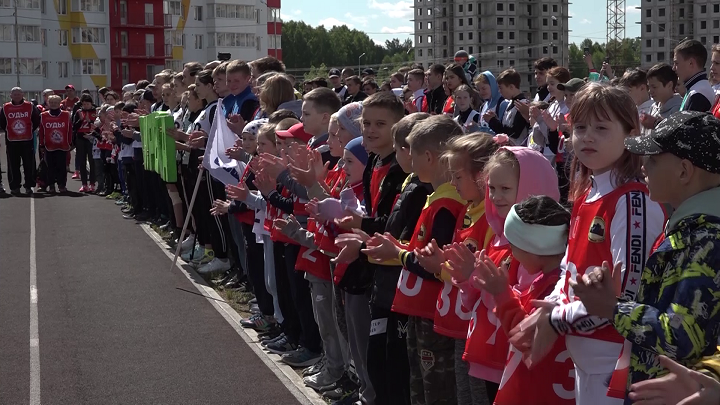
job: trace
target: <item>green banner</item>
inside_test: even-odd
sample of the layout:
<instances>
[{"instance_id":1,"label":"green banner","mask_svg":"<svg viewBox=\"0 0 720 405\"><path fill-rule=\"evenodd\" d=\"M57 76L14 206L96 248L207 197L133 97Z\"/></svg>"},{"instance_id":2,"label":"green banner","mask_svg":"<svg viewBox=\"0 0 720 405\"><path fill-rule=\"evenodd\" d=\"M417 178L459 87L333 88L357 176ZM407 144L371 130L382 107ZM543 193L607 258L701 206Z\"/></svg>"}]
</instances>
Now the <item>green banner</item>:
<instances>
[{"instance_id":1,"label":"green banner","mask_svg":"<svg viewBox=\"0 0 720 405\"><path fill-rule=\"evenodd\" d=\"M164 181L172 183L177 181L176 151L175 140L171 137L167 135L166 129L174 126L174 118L167 112L163 111L161 112L154 112L139 119L141 138L143 145L143 156L145 169L159 173Z\"/></svg>"}]
</instances>

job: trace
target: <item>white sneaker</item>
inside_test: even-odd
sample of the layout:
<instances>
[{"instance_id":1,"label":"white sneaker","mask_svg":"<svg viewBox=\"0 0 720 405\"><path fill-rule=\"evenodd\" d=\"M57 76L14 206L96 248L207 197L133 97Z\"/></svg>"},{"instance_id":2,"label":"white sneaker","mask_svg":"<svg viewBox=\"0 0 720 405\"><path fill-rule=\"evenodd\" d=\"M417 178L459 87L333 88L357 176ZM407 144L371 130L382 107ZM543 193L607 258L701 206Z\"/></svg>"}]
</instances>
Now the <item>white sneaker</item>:
<instances>
[{"instance_id":1,"label":"white sneaker","mask_svg":"<svg viewBox=\"0 0 720 405\"><path fill-rule=\"evenodd\" d=\"M181 242L181 253L185 253L191 250L193 246L193 243L196 242L196 238L193 234L189 234L183 242Z\"/></svg>"},{"instance_id":2,"label":"white sneaker","mask_svg":"<svg viewBox=\"0 0 720 405\"><path fill-rule=\"evenodd\" d=\"M204 265L197 269L197 272L201 274L206 274L226 271L230 269L231 267L230 263L228 259L223 259L215 258L208 263Z\"/></svg>"},{"instance_id":3,"label":"white sneaker","mask_svg":"<svg viewBox=\"0 0 720 405\"><path fill-rule=\"evenodd\" d=\"M204 247L196 244L194 248L195 249L190 249L186 252L182 254L181 253L181 258L186 262L190 262L190 261L195 259L202 258L205 250Z\"/></svg>"},{"instance_id":4,"label":"white sneaker","mask_svg":"<svg viewBox=\"0 0 720 405\"><path fill-rule=\"evenodd\" d=\"M319 373L309 376L303 378L303 382L309 387L313 389L318 390L322 387L328 386L334 383L340 379L340 377L334 377L324 366Z\"/></svg>"}]
</instances>

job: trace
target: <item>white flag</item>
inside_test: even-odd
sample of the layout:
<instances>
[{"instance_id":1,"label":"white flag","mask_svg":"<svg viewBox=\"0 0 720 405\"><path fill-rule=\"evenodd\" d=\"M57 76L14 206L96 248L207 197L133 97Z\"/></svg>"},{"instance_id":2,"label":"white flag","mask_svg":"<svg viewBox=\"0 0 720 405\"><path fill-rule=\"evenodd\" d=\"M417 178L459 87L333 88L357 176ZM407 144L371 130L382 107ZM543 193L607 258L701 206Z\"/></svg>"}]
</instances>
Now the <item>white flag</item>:
<instances>
[{"instance_id":1,"label":"white flag","mask_svg":"<svg viewBox=\"0 0 720 405\"><path fill-rule=\"evenodd\" d=\"M224 116L222 107L222 99L219 99L215 117L208 136L208 140L203 159L203 166L216 180L220 181L226 185L237 185L244 170L244 163L235 160L227 156L225 152L229 148L233 147L236 137L234 133L227 127L227 122Z\"/></svg>"}]
</instances>

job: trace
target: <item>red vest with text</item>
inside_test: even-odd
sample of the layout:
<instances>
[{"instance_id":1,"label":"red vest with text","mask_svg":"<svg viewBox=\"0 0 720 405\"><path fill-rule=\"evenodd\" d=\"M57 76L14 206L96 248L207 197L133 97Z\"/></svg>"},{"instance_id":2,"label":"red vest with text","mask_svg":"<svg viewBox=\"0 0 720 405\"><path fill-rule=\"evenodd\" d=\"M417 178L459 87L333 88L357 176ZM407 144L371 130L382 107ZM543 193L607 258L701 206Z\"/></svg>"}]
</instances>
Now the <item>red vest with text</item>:
<instances>
[{"instance_id":1,"label":"red vest with text","mask_svg":"<svg viewBox=\"0 0 720 405\"><path fill-rule=\"evenodd\" d=\"M574 364L565 346L565 339L557 339L550 351L538 364L529 369L523 361L521 352L511 345L508 352L505 366L494 405L515 405L519 404L528 405L575 405L575 377ZM558 280L559 270L553 276L545 275L524 292L520 293L514 291L525 312L529 314L535 309L530 300L542 299L551 293ZM506 330L511 325L503 325Z\"/></svg>"},{"instance_id":2,"label":"red vest with text","mask_svg":"<svg viewBox=\"0 0 720 405\"><path fill-rule=\"evenodd\" d=\"M373 170L371 177L370 186L370 196L371 194L370 209L366 211L369 213L369 216L375 216L376 212L379 202L381 191L382 182L383 182L389 171L391 164L389 163L382 166L376 166Z\"/></svg>"},{"instance_id":3,"label":"red vest with text","mask_svg":"<svg viewBox=\"0 0 720 405\"><path fill-rule=\"evenodd\" d=\"M96 110L78 110L76 114L80 115L81 124L77 132L85 134L85 133L89 133L93 132L94 128L94 124L97 117Z\"/></svg>"},{"instance_id":4,"label":"red vest with text","mask_svg":"<svg viewBox=\"0 0 720 405\"><path fill-rule=\"evenodd\" d=\"M439 334L457 339L467 339L469 321L472 314L471 310L463 307L459 289L450 282L446 281L437 299L436 310L434 320L434 330ZM493 233L488 223L483 209L479 217L474 221L467 212L464 216L459 216L456 226L456 233L455 242L464 243L473 253L485 248L492 238Z\"/></svg>"},{"instance_id":5,"label":"red vest with text","mask_svg":"<svg viewBox=\"0 0 720 405\"><path fill-rule=\"evenodd\" d=\"M33 104L27 101L25 101L19 105L15 105L10 102L3 104L3 112L7 121L6 134L8 141L25 141L33 139L32 122L32 116Z\"/></svg>"},{"instance_id":6,"label":"red vest with text","mask_svg":"<svg viewBox=\"0 0 720 405\"><path fill-rule=\"evenodd\" d=\"M253 225L255 218L255 214L254 210L249 209L242 212L236 213L234 215L237 220L244 224ZM251 165L247 164L243 173L240 180L241 184L245 182L250 172L250 166Z\"/></svg>"},{"instance_id":7,"label":"red vest with text","mask_svg":"<svg viewBox=\"0 0 720 405\"><path fill-rule=\"evenodd\" d=\"M58 116L54 116L47 112L41 113L41 121L39 133L40 142L43 144L47 151L70 151L71 147L72 130L71 125L71 113L62 110Z\"/></svg>"},{"instance_id":8,"label":"red vest with text","mask_svg":"<svg viewBox=\"0 0 720 405\"><path fill-rule=\"evenodd\" d=\"M286 219L288 215L268 202L267 209L267 215L264 224L264 229L270 233L270 237L273 242L289 243L294 245L298 245L298 243L285 235L281 232L274 228L273 223L274 219ZM282 197L289 198L291 197L291 193L283 187L280 193Z\"/></svg>"},{"instance_id":9,"label":"red vest with text","mask_svg":"<svg viewBox=\"0 0 720 405\"><path fill-rule=\"evenodd\" d=\"M490 307L483 299L491 295L484 292L476 302L472 311L472 316L469 324L467 340L463 357L465 361L482 365L493 369L500 370L504 368L509 347L508 339L501 326L500 320L496 317L494 304ZM497 266L501 266L502 262L511 256L511 248L509 244L498 246L493 246L492 241L486 249L487 254ZM514 286L517 282L517 274L519 263L513 258L509 270L509 284Z\"/></svg>"},{"instance_id":10,"label":"red vest with text","mask_svg":"<svg viewBox=\"0 0 720 405\"><path fill-rule=\"evenodd\" d=\"M330 261L330 257L315 249L311 249L301 245L294 269L298 271L303 271L327 281L331 281ZM315 220L309 218L307 224L307 231L314 233L317 229L317 224Z\"/></svg>"},{"instance_id":11,"label":"red vest with text","mask_svg":"<svg viewBox=\"0 0 720 405\"><path fill-rule=\"evenodd\" d=\"M435 304L443 285L441 282L425 280L403 268L399 278L395 296L392 307L392 311L408 315L421 317L432 320L435 316ZM431 234L436 215L442 208L449 210L455 218L462 215L465 203L457 199L441 196L433 200L431 194L428 198L428 203L421 213L412 237L409 243L407 250L411 252L415 249L424 247L434 236Z\"/></svg>"},{"instance_id":12,"label":"red vest with text","mask_svg":"<svg viewBox=\"0 0 720 405\"><path fill-rule=\"evenodd\" d=\"M585 202L587 195L583 195L575 204L573 208L568 245L566 277L562 291L568 302L578 300L569 285L569 280L584 275L586 271L597 266L601 266L603 261L614 262L611 251L611 242L610 227L615 214L618 199L626 194L628 220L636 225L627 230L628 245L633 244L632 254L637 256L637 260L633 259L627 264L622 285L621 297L634 301L639 287L647 244L653 242L646 239L644 225L645 208L643 194L647 194L647 185L635 182L631 182L619 187L597 200L589 203ZM582 336L618 343L622 343L624 339L609 322L602 326L596 325L598 317L588 317L583 321L573 323L574 332Z\"/></svg>"}]
</instances>

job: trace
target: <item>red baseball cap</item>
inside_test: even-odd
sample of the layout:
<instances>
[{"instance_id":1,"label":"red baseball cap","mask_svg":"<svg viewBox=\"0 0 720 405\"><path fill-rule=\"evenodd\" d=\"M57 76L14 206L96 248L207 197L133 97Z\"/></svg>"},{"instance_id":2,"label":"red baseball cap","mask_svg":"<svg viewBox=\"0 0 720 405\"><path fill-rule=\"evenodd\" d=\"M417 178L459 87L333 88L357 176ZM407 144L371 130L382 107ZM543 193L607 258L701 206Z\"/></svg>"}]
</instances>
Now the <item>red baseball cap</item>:
<instances>
[{"instance_id":1,"label":"red baseball cap","mask_svg":"<svg viewBox=\"0 0 720 405\"><path fill-rule=\"evenodd\" d=\"M66 91L68 89L76 90L75 89L75 87L71 84L69 84L65 86Z\"/></svg>"},{"instance_id":2,"label":"red baseball cap","mask_svg":"<svg viewBox=\"0 0 720 405\"><path fill-rule=\"evenodd\" d=\"M308 143L313 136L307 133L304 129L304 123L299 123L294 125L287 130L276 131L276 136L283 139L294 138L304 143Z\"/></svg>"}]
</instances>

